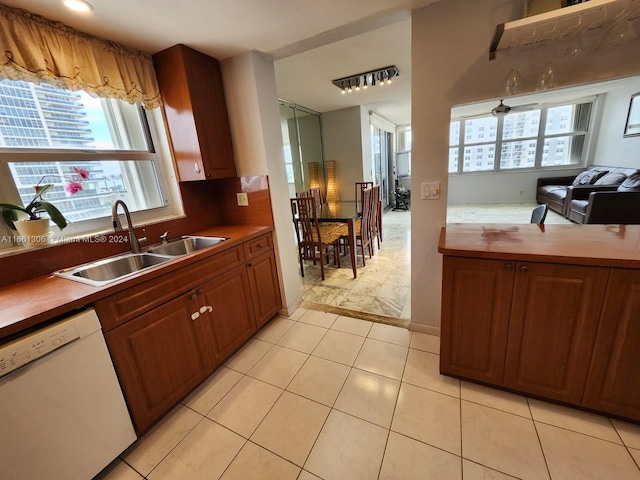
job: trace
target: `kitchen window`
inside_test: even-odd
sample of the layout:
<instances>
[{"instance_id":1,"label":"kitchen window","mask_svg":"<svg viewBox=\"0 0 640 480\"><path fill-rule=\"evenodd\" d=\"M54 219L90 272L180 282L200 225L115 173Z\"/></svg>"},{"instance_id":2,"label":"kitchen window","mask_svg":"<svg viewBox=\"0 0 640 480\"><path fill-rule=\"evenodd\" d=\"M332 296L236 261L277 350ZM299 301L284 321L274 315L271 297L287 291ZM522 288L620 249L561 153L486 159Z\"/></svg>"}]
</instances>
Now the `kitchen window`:
<instances>
[{"instance_id":1,"label":"kitchen window","mask_svg":"<svg viewBox=\"0 0 640 480\"><path fill-rule=\"evenodd\" d=\"M455 120L450 123L449 152L449 173L469 173L483 171L491 171L495 172L520 169L538 169L581 166L585 163L586 146L588 142L593 100L588 102L549 106L510 114L502 117L484 116ZM462 156L466 160L462 164L457 160Z\"/></svg>"},{"instance_id":2,"label":"kitchen window","mask_svg":"<svg viewBox=\"0 0 640 480\"><path fill-rule=\"evenodd\" d=\"M111 205L118 199L126 202L138 223L181 214L178 198L167 181L172 173L170 157L160 109L145 112L140 105L133 105L122 100L91 97L86 92L65 90L43 83L38 85L23 81L1 80L0 88L0 201L26 204L33 198L35 185L44 177L43 182L55 185L45 194L45 199L58 207L70 223L62 233L54 227L54 234L66 236L110 229ZM73 176L74 167L89 171L89 178L82 181L83 190L73 195L65 192L66 177Z\"/></svg>"}]
</instances>

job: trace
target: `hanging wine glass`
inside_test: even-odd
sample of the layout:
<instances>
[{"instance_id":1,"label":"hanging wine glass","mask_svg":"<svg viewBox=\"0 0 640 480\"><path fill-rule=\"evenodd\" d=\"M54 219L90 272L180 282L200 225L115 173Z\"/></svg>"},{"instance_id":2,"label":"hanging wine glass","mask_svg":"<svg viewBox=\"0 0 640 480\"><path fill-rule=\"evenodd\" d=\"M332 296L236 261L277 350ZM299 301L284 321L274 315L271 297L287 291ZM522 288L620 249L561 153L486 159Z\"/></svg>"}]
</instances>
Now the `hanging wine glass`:
<instances>
[{"instance_id":1,"label":"hanging wine glass","mask_svg":"<svg viewBox=\"0 0 640 480\"><path fill-rule=\"evenodd\" d=\"M505 80L504 87L504 93L508 96L514 95L520 93L523 83L521 74L516 69L512 69L508 74Z\"/></svg>"},{"instance_id":2,"label":"hanging wine glass","mask_svg":"<svg viewBox=\"0 0 640 480\"><path fill-rule=\"evenodd\" d=\"M557 79L557 69L556 65L552 62L548 62L544 67L540 75L539 82L539 89L543 89L541 90L552 88L555 86Z\"/></svg>"}]
</instances>

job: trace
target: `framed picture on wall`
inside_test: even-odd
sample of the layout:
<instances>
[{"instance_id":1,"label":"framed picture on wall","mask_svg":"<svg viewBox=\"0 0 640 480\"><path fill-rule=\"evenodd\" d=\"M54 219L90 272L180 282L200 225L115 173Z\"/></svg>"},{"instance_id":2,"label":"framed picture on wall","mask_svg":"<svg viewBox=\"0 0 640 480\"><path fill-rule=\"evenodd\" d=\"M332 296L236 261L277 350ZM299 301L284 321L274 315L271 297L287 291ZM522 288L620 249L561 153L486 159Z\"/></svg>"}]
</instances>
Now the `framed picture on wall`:
<instances>
[{"instance_id":1,"label":"framed picture on wall","mask_svg":"<svg viewBox=\"0 0 640 480\"><path fill-rule=\"evenodd\" d=\"M640 135L640 92L639 92L632 95L629 108L625 129L624 133L624 137L627 137Z\"/></svg>"}]
</instances>

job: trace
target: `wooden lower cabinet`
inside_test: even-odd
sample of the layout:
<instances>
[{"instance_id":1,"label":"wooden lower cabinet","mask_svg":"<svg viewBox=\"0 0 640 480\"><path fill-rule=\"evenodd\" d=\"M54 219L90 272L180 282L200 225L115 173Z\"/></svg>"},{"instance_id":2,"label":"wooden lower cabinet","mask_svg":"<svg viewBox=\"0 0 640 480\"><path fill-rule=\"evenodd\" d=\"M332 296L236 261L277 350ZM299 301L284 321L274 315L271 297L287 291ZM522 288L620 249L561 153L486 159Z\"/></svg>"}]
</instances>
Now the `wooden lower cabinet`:
<instances>
[{"instance_id":1,"label":"wooden lower cabinet","mask_svg":"<svg viewBox=\"0 0 640 480\"><path fill-rule=\"evenodd\" d=\"M444 373L492 384L501 384L503 379L506 347L514 274L513 263L496 260L471 259L459 257L444 257L440 369Z\"/></svg>"},{"instance_id":2,"label":"wooden lower cabinet","mask_svg":"<svg viewBox=\"0 0 640 480\"><path fill-rule=\"evenodd\" d=\"M136 429L139 434L145 431L159 418L205 378L210 373L202 354L198 339L198 334L190 315L197 307L196 302L187 295L183 295L148 312L104 334Z\"/></svg>"},{"instance_id":3,"label":"wooden lower cabinet","mask_svg":"<svg viewBox=\"0 0 640 480\"><path fill-rule=\"evenodd\" d=\"M200 339L202 347L208 354L211 364L211 371L229 356L234 350L245 342L256 330L252 307L252 302L247 273L244 265L202 285L196 292L200 315L195 322L201 334Z\"/></svg>"},{"instance_id":4,"label":"wooden lower cabinet","mask_svg":"<svg viewBox=\"0 0 640 480\"><path fill-rule=\"evenodd\" d=\"M278 313L282 305L278 278L275 257L273 250L269 251L258 256L247 262L247 268L253 301L253 305L257 328L261 327Z\"/></svg>"},{"instance_id":5,"label":"wooden lower cabinet","mask_svg":"<svg viewBox=\"0 0 640 480\"><path fill-rule=\"evenodd\" d=\"M508 388L548 398L575 404L581 403L588 368L594 343L609 274L608 268L526 262L517 262L508 336L503 385Z\"/></svg>"},{"instance_id":6,"label":"wooden lower cabinet","mask_svg":"<svg viewBox=\"0 0 640 480\"><path fill-rule=\"evenodd\" d=\"M612 269L611 275L588 375L582 405L589 408L640 421L640 361L640 270Z\"/></svg>"}]
</instances>

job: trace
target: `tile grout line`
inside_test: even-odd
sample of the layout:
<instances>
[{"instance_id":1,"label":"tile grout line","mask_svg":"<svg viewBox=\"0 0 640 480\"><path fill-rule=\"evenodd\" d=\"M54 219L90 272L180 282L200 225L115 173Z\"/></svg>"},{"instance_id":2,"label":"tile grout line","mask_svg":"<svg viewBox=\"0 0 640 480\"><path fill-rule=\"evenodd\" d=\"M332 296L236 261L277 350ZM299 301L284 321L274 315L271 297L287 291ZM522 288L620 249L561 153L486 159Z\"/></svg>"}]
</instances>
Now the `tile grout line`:
<instances>
[{"instance_id":1,"label":"tile grout line","mask_svg":"<svg viewBox=\"0 0 640 480\"><path fill-rule=\"evenodd\" d=\"M552 476L550 470L549 463L547 459L540 435L538 429L536 422L534 418L530 403L528 397L525 397L528 405L535 432L538 439L539 444L543 457L549 478L552 479Z\"/></svg>"}]
</instances>

